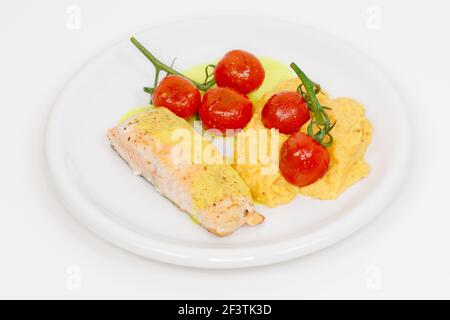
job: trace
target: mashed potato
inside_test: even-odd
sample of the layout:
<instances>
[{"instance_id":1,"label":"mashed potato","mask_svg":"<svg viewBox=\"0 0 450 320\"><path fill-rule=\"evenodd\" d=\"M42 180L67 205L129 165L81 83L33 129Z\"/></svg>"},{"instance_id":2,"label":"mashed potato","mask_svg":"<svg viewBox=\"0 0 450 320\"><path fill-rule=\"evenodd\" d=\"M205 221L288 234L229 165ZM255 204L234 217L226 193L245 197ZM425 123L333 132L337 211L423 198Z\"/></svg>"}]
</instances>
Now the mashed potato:
<instances>
[{"instance_id":1,"label":"mashed potato","mask_svg":"<svg viewBox=\"0 0 450 320\"><path fill-rule=\"evenodd\" d=\"M334 138L334 143L330 148L331 160L329 169L325 176L313 184L302 188L297 188L286 181L278 170L271 175L264 171L269 165L262 165L259 161L255 164L236 164L235 168L251 189L255 201L268 206L275 206L290 202L299 194L318 199L335 199L353 184L369 174L370 168L364 157L367 146L371 143L372 127L365 115L365 108L354 100L349 98L332 99L325 93L321 92L318 96L320 103L332 109L328 111L331 121L337 120L337 124L331 132ZM270 135L270 130L264 128L261 119L261 111L268 99L274 94L281 91L296 91L300 81L296 78L280 83L274 91L266 93L256 104L254 117L246 129L258 129L267 130ZM278 150L288 136L280 134L278 145ZM307 124L302 130L306 132Z\"/></svg>"}]
</instances>

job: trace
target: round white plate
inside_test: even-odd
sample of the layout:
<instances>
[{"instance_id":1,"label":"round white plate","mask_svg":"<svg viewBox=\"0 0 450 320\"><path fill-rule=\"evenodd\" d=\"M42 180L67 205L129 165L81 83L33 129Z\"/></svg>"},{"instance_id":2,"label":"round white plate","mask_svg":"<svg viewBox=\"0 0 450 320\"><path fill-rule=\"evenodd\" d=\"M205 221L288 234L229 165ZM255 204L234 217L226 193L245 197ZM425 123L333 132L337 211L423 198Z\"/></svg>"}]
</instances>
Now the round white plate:
<instances>
[{"instance_id":1,"label":"round white plate","mask_svg":"<svg viewBox=\"0 0 450 320\"><path fill-rule=\"evenodd\" d=\"M156 192L150 184L132 174L129 168L110 147L106 137L107 130L115 125L121 115L133 107L145 105L149 98L141 89L153 80L153 67L127 40L102 53L79 72L62 92L49 118L46 149L51 177L59 194L67 208L86 226L115 245L149 258L180 265L213 268L235 268L270 264L309 254L337 242L363 226L384 209L399 190L406 174L410 142L410 129L406 111L390 80L366 57L333 37L303 26L267 19L243 17L216 17L163 25L140 34L136 37L159 57L168 62L177 56L177 69L183 69L218 58L230 49L241 48L262 56L269 56L287 63L296 62L334 97L347 96L354 97L366 106L368 117L374 125L374 138L366 156L373 169L369 177L356 184L335 201L318 201L300 197L290 204L271 209L263 207L258 209L267 217L261 226L242 228L227 238L218 238L193 223L189 217Z\"/></svg>"}]
</instances>

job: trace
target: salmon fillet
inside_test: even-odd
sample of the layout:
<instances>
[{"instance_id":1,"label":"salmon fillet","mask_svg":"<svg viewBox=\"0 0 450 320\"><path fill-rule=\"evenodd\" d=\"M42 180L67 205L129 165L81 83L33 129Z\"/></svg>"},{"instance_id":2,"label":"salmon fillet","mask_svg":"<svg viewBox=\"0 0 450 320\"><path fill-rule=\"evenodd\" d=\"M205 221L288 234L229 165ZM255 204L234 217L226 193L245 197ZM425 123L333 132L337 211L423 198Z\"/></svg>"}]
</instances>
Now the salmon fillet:
<instances>
[{"instance_id":1,"label":"salmon fillet","mask_svg":"<svg viewBox=\"0 0 450 320\"><path fill-rule=\"evenodd\" d=\"M165 108L151 108L132 117L108 131L108 137L112 146L117 152L129 165L135 174L143 177L154 186L157 191L170 200L183 211L187 213L200 225L212 233L219 236L227 236L245 224L250 225L256 225L264 222L264 217L255 211L253 200L249 188L234 169L228 164L205 164L202 160L198 162L188 162L174 161L174 150L180 142L173 139L173 132L177 129L185 130L194 139L201 139L204 147L213 147L211 143L199 135L184 119L180 118Z\"/></svg>"}]
</instances>

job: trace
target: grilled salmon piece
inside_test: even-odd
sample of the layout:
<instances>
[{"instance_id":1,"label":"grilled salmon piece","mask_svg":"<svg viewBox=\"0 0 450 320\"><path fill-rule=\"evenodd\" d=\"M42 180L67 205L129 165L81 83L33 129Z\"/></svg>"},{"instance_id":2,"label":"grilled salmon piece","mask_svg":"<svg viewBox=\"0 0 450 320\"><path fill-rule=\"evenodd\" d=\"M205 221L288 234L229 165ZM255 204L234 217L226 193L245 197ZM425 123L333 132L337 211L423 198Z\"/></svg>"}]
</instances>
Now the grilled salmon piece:
<instances>
[{"instance_id":1,"label":"grilled salmon piece","mask_svg":"<svg viewBox=\"0 0 450 320\"><path fill-rule=\"evenodd\" d=\"M229 164L205 164L202 159L198 161L179 161L176 151L180 143L172 136L175 130L180 129L179 133L188 134L193 140L200 139L204 148L214 149L218 152L210 142L202 138L184 119L180 118L167 109L162 108L152 108L128 119L108 132L108 137L113 147L118 153L129 165L136 175L140 175L153 184L157 191L170 200L182 210L189 214L193 220L209 231L219 236L225 236L232 233L244 224L255 225L264 222L264 217L255 211L253 200L249 188L234 169Z\"/></svg>"}]
</instances>

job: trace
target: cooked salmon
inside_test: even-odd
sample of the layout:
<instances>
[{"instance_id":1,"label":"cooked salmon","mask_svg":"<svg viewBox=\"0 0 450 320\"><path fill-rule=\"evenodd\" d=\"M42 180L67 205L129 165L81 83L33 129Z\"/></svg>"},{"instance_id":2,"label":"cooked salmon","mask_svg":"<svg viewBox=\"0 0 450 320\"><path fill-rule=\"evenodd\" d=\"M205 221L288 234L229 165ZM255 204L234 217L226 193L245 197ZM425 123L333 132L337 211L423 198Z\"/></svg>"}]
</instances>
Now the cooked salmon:
<instances>
[{"instance_id":1,"label":"cooked salmon","mask_svg":"<svg viewBox=\"0 0 450 320\"><path fill-rule=\"evenodd\" d=\"M180 118L165 108L151 108L131 117L109 131L108 136L113 148L129 165L135 174L143 177L155 187L157 191L170 200L183 211L187 213L200 225L212 233L221 236L227 236L245 224L254 226L263 222L265 217L256 212L249 188L234 169L229 164L207 164L203 161L174 161L174 150L179 142L173 140L173 133L175 129L183 129L195 138L200 138L204 146L214 147L210 142L200 136L184 119Z\"/></svg>"}]
</instances>

